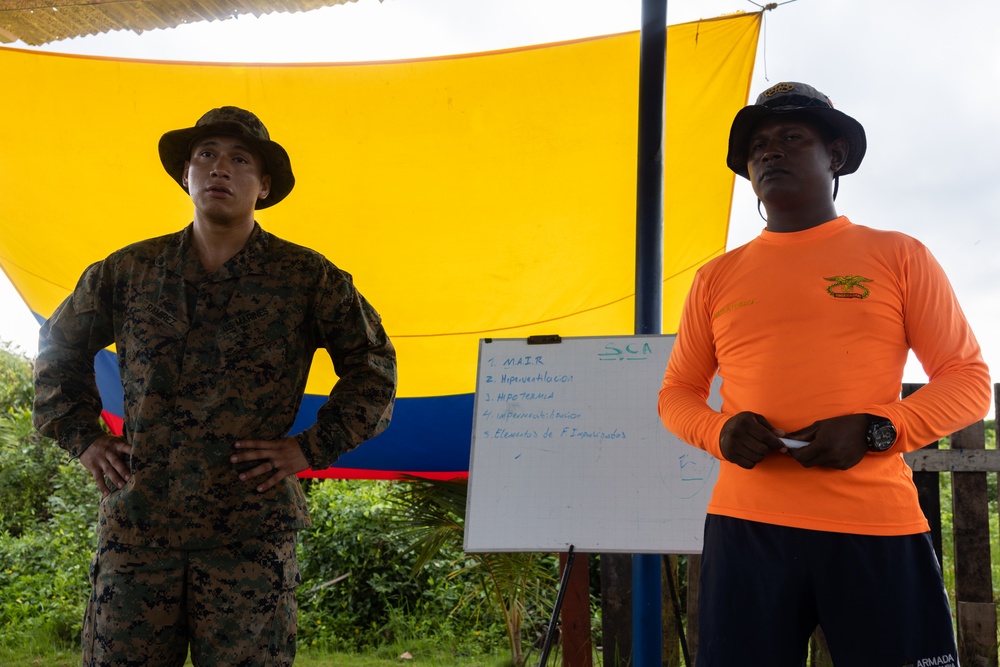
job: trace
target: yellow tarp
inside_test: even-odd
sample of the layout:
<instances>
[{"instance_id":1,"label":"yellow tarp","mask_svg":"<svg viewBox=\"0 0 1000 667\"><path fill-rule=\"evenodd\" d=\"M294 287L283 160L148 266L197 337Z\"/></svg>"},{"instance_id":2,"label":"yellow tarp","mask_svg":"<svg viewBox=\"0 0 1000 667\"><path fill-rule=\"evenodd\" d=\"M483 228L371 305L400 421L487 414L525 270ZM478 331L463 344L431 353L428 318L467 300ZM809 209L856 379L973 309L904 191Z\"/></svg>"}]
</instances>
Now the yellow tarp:
<instances>
[{"instance_id":1,"label":"yellow tarp","mask_svg":"<svg viewBox=\"0 0 1000 667\"><path fill-rule=\"evenodd\" d=\"M163 131L189 126L208 108L231 104L254 110L290 154L298 185L286 201L257 215L265 229L318 250L354 276L359 287L380 312L399 353L400 397L457 395L474 391L478 338L554 333L565 336L633 333L638 62L638 32L575 42L457 57L368 64L245 65L164 63L56 55L0 48L5 95L0 111L0 264L34 313L46 318L67 295L86 266L126 243L180 229L191 220L191 201L160 167L155 146ZM760 23L759 13L669 27L668 36L664 332L673 331L695 267L724 250L733 178L725 164L727 129L736 110L746 102ZM329 361L318 356L308 392L325 395L334 378Z\"/></svg>"}]
</instances>

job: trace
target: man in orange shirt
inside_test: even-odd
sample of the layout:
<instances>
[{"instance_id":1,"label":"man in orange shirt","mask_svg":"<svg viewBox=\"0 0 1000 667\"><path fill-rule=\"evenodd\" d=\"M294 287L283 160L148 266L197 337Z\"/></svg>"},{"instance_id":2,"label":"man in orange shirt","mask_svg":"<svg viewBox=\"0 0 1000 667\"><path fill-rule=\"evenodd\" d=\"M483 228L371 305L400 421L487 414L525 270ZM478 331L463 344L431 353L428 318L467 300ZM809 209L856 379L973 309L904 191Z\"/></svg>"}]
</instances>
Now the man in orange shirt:
<instances>
[{"instance_id":1,"label":"man in orange shirt","mask_svg":"<svg viewBox=\"0 0 1000 667\"><path fill-rule=\"evenodd\" d=\"M947 595L909 469L902 456L986 416L990 400L990 379L979 347L941 267L922 244L907 235L860 226L837 214L834 203L839 177L857 171L867 149L864 128L811 85L780 82L736 115L731 129L727 162L732 171L748 179L767 213L766 227L758 238L706 264L697 274L687 299L659 398L659 414L669 430L720 459L720 474L708 510L702 563L698 667L742 665L804 666L809 635L822 625L835 663L852 667L958 663ZM925 387L903 401L899 398L904 364L911 348L930 378ZM717 373L722 380L720 412L706 405L710 384Z\"/></svg>"}]
</instances>

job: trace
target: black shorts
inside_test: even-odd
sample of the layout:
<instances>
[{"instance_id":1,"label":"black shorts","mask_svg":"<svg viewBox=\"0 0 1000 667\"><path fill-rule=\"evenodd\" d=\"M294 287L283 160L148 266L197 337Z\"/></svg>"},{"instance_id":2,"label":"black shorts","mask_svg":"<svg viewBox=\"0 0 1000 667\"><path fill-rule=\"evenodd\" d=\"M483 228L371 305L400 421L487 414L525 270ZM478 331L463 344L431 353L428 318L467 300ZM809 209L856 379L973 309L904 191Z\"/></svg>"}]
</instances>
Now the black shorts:
<instances>
[{"instance_id":1,"label":"black shorts","mask_svg":"<svg viewBox=\"0 0 1000 667\"><path fill-rule=\"evenodd\" d=\"M947 594L929 534L884 537L837 533L782 527L709 514L706 522L699 601L697 667L804 667L810 636L819 624L826 637L834 664L840 667L892 667L959 664Z\"/></svg>"}]
</instances>

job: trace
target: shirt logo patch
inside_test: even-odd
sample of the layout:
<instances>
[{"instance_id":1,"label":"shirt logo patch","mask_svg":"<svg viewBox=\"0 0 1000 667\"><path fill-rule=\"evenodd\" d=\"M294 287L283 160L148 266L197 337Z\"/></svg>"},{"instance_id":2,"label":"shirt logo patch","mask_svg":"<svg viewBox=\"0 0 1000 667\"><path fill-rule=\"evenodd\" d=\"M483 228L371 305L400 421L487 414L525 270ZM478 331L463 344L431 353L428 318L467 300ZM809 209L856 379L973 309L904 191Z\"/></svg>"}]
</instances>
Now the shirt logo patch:
<instances>
[{"instance_id":1,"label":"shirt logo patch","mask_svg":"<svg viewBox=\"0 0 1000 667\"><path fill-rule=\"evenodd\" d=\"M837 276L823 278L833 284L827 286L826 290L833 298L842 298L865 299L870 295L870 290L861 283L869 283L875 281L861 276L849 276Z\"/></svg>"}]
</instances>

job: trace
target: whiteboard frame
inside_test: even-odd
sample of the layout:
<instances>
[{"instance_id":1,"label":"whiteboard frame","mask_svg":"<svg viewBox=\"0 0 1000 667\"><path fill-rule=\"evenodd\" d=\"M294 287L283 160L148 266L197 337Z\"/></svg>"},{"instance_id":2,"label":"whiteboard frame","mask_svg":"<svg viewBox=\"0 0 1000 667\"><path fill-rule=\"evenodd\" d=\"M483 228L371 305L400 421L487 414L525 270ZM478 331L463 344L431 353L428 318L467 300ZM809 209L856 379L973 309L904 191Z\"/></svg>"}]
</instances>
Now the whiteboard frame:
<instances>
[{"instance_id":1,"label":"whiteboard frame","mask_svg":"<svg viewBox=\"0 0 1000 667\"><path fill-rule=\"evenodd\" d=\"M571 544L577 551L595 553L701 553L705 512L718 471L718 459L681 441L663 427L657 412L657 397L675 335L574 336L553 344L531 345L526 338L480 339L464 541L466 552L566 552ZM529 366L508 368L532 378L543 369L557 377L572 376L573 381L549 384L553 398L508 400L500 384L487 382L498 356L504 360L524 357ZM573 442L557 434L577 426L581 432L604 434L608 439ZM721 405L716 381L708 403L716 409ZM624 351L617 363L602 352L610 348ZM514 386L521 396L534 394L530 385ZM543 363L532 369L529 362L540 355ZM495 410L497 405L507 406L504 419ZM637 354L623 353L630 344ZM554 417L575 414L571 420ZM516 427L507 428L516 417Z\"/></svg>"}]
</instances>

